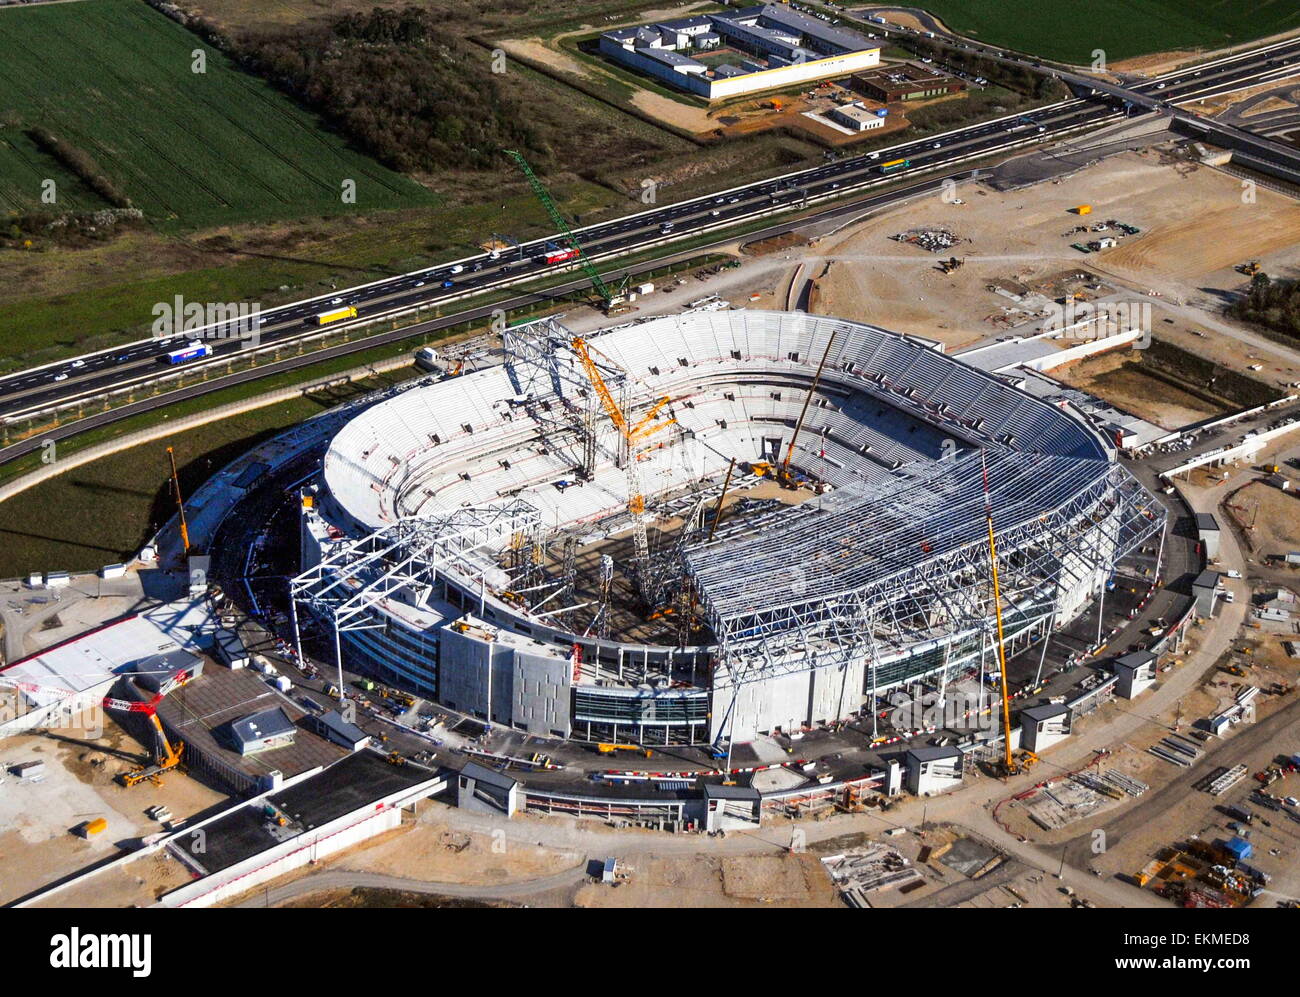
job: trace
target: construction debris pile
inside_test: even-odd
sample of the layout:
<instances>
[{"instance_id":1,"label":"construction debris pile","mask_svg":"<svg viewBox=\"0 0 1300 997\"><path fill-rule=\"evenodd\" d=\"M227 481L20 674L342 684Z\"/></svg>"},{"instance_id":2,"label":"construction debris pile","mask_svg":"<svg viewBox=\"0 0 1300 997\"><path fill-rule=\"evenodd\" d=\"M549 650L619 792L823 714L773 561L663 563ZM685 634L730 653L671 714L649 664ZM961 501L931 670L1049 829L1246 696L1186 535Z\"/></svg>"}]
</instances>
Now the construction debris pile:
<instances>
[{"instance_id":1,"label":"construction debris pile","mask_svg":"<svg viewBox=\"0 0 1300 997\"><path fill-rule=\"evenodd\" d=\"M1166 847L1133 878L1140 887L1152 883L1156 893L1188 908L1226 908L1246 905L1262 893L1270 877L1246 862L1253 854L1251 844L1243 838L1235 837L1225 841L1190 840L1179 846Z\"/></svg>"},{"instance_id":2,"label":"construction debris pile","mask_svg":"<svg viewBox=\"0 0 1300 997\"><path fill-rule=\"evenodd\" d=\"M847 905L858 908L870 907L866 894L880 890L899 889L905 892L918 888L924 881L924 877L900 852L883 844L873 843L821 859Z\"/></svg>"},{"instance_id":3,"label":"construction debris pile","mask_svg":"<svg viewBox=\"0 0 1300 997\"><path fill-rule=\"evenodd\" d=\"M937 253L951 248L964 240L946 228L939 227L926 229L915 229L893 235L890 238L896 241L912 244L928 251Z\"/></svg>"}]
</instances>

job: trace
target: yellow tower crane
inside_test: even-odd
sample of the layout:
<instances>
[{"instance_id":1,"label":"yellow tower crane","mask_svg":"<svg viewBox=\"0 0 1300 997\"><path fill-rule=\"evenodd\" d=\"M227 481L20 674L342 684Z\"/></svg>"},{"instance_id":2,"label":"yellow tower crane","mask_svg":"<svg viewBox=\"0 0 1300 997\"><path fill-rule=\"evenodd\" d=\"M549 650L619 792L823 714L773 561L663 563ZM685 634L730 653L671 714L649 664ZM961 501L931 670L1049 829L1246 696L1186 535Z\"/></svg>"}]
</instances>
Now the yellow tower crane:
<instances>
[{"instance_id":1,"label":"yellow tower crane","mask_svg":"<svg viewBox=\"0 0 1300 997\"><path fill-rule=\"evenodd\" d=\"M648 565L649 551L647 532L644 520L645 502L638 467L639 456L649 438L675 422L674 417L660 418L661 411L671 400L667 397L660 398L635 425L627 417L609 389L591 355L591 349L583 338L573 338L570 345L581 364L606 413L626 445L625 469L628 481L628 509L632 516L635 553L638 572L643 572Z\"/></svg>"},{"instance_id":2,"label":"yellow tower crane","mask_svg":"<svg viewBox=\"0 0 1300 997\"><path fill-rule=\"evenodd\" d=\"M828 340L822 357L804 400L799 417L789 442L785 456L776 479L783 487L792 488L797 487L790 467L797 440L802 430L810 403L820 383L826 361L836 338L836 332L832 332Z\"/></svg>"},{"instance_id":3,"label":"yellow tower crane","mask_svg":"<svg viewBox=\"0 0 1300 997\"><path fill-rule=\"evenodd\" d=\"M993 604L996 623L997 649L1000 671L1002 715L1002 725L1004 748L1003 771L1006 776L1017 774L1018 768L1012 754L1010 719L1009 693L1000 592L1000 587L992 508L986 459L982 452L983 479L986 517L993 590Z\"/></svg>"}]
</instances>

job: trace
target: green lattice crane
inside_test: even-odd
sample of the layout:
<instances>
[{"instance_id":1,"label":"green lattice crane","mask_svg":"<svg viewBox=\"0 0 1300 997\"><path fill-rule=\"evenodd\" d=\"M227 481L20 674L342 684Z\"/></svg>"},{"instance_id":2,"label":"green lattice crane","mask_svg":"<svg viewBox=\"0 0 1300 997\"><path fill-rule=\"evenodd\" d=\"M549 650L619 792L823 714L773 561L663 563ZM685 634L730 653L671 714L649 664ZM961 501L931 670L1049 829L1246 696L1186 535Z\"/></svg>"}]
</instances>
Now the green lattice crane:
<instances>
[{"instance_id":1,"label":"green lattice crane","mask_svg":"<svg viewBox=\"0 0 1300 997\"><path fill-rule=\"evenodd\" d=\"M513 150L504 150L505 154L513 159L526 177L533 192L545 208L554 226L563 234L569 245L577 254L580 265L607 309L622 298L622 294L607 285L587 255L580 241L570 228L548 190L536 175L522 154Z\"/></svg>"}]
</instances>

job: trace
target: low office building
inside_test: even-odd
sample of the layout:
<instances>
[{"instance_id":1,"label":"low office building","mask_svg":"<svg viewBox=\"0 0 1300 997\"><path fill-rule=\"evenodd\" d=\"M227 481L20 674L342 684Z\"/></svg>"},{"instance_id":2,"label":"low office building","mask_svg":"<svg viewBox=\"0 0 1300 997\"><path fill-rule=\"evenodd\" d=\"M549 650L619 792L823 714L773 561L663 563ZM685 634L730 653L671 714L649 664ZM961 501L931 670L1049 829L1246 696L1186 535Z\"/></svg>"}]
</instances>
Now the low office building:
<instances>
[{"instance_id":1,"label":"low office building","mask_svg":"<svg viewBox=\"0 0 1300 997\"><path fill-rule=\"evenodd\" d=\"M856 132L862 132L884 127L885 117L865 108L861 103L852 103L834 108L826 112L826 117L838 125Z\"/></svg>"},{"instance_id":2,"label":"low office building","mask_svg":"<svg viewBox=\"0 0 1300 997\"><path fill-rule=\"evenodd\" d=\"M1214 560L1218 558L1220 549L1220 528L1214 515L1210 513L1198 512L1195 516L1198 538L1203 548L1207 560Z\"/></svg>"},{"instance_id":3,"label":"low office building","mask_svg":"<svg viewBox=\"0 0 1300 997\"><path fill-rule=\"evenodd\" d=\"M273 707L232 722L230 726L230 733L235 748L244 756L287 746L293 744L298 729L281 707Z\"/></svg>"},{"instance_id":4,"label":"low office building","mask_svg":"<svg viewBox=\"0 0 1300 997\"><path fill-rule=\"evenodd\" d=\"M909 750L905 757L908 790L916 796L927 796L953 789L961 784L964 772L964 755L956 746L925 746Z\"/></svg>"},{"instance_id":5,"label":"low office building","mask_svg":"<svg viewBox=\"0 0 1300 997\"><path fill-rule=\"evenodd\" d=\"M1194 581L1192 585L1196 611L1199 615L1208 617L1213 615L1217 598L1220 590L1219 585L1220 576L1218 572L1207 570L1200 573Z\"/></svg>"},{"instance_id":6,"label":"low office building","mask_svg":"<svg viewBox=\"0 0 1300 997\"><path fill-rule=\"evenodd\" d=\"M352 752L360 750L369 743L370 737L361 728L345 720L338 710L331 710L319 716L312 716L304 719L304 726L317 735Z\"/></svg>"},{"instance_id":7,"label":"low office building","mask_svg":"<svg viewBox=\"0 0 1300 997\"><path fill-rule=\"evenodd\" d=\"M1148 651L1136 651L1119 657L1114 663L1115 671L1118 679L1116 692L1121 698L1132 699L1154 683L1156 672L1156 656Z\"/></svg>"},{"instance_id":8,"label":"low office building","mask_svg":"<svg viewBox=\"0 0 1300 997\"><path fill-rule=\"evenodd\" d=\"M1069 737L1071 732L1071 717L1069 708L1065 705L1049 703L1027 708L1020 713L1021 729L1021 746L1030 751L1039 752Z\"/></svg>"},{"instance_id":9,"label":"low office building","mask_svg":"<svg viewBox=\"0 0 1300 997\"><path fill-rule=\"evenodd\" d=\"M854 75L851 80L851 88L867 97L884 103L924 99L963 92L967 85L962 81L924 65L906 63L899 65L893 65Z\"/></svg>"},{"instance_id":10,"label":"low office building","mask_svg":"<svg viewBox=\"0 0 1300 997\"><path fill-rule=\"evenodd\" d=\"M508 776L485 767L475 762L469 762L457 776L457 806L471 811L513 817L520 807L520 787L518 781Z\"/></svg>"},{"instance_id":11,"label":"low office building","mask_svg":"<svg viewBox=\"0 0 1300 997\"><path fill-rule=\"evenodd\" d=\"M703 787L703 795L705 810L705 831L743 830L756 828L761 821L762 800L759 791L749 786L731 786L706 783Z\"/></svg>"}]
</instances>

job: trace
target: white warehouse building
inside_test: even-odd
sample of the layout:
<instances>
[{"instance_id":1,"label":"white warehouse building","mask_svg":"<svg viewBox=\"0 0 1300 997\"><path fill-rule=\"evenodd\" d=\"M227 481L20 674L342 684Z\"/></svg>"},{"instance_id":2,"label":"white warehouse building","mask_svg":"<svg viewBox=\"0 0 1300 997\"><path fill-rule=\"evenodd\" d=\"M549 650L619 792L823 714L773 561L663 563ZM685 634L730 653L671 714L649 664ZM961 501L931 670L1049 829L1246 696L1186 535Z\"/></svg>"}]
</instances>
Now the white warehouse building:
<instances>
[{"instance_id":1,"label":"white warehouse building","mask_svg":"<svg viewBox=\"0 0 1300 997\"><path fill-rule=\"evenodd\" d=\"M778 3L606 31L599 38L598 49L605 57L691 93L715 100L768 90L798 86L807 82L846 75L880 65L880 46L859 33L837 28ZM724 46L743 52L743 69L731 64L712 66L694 57Z\"/></svg>"}]
</instances>

